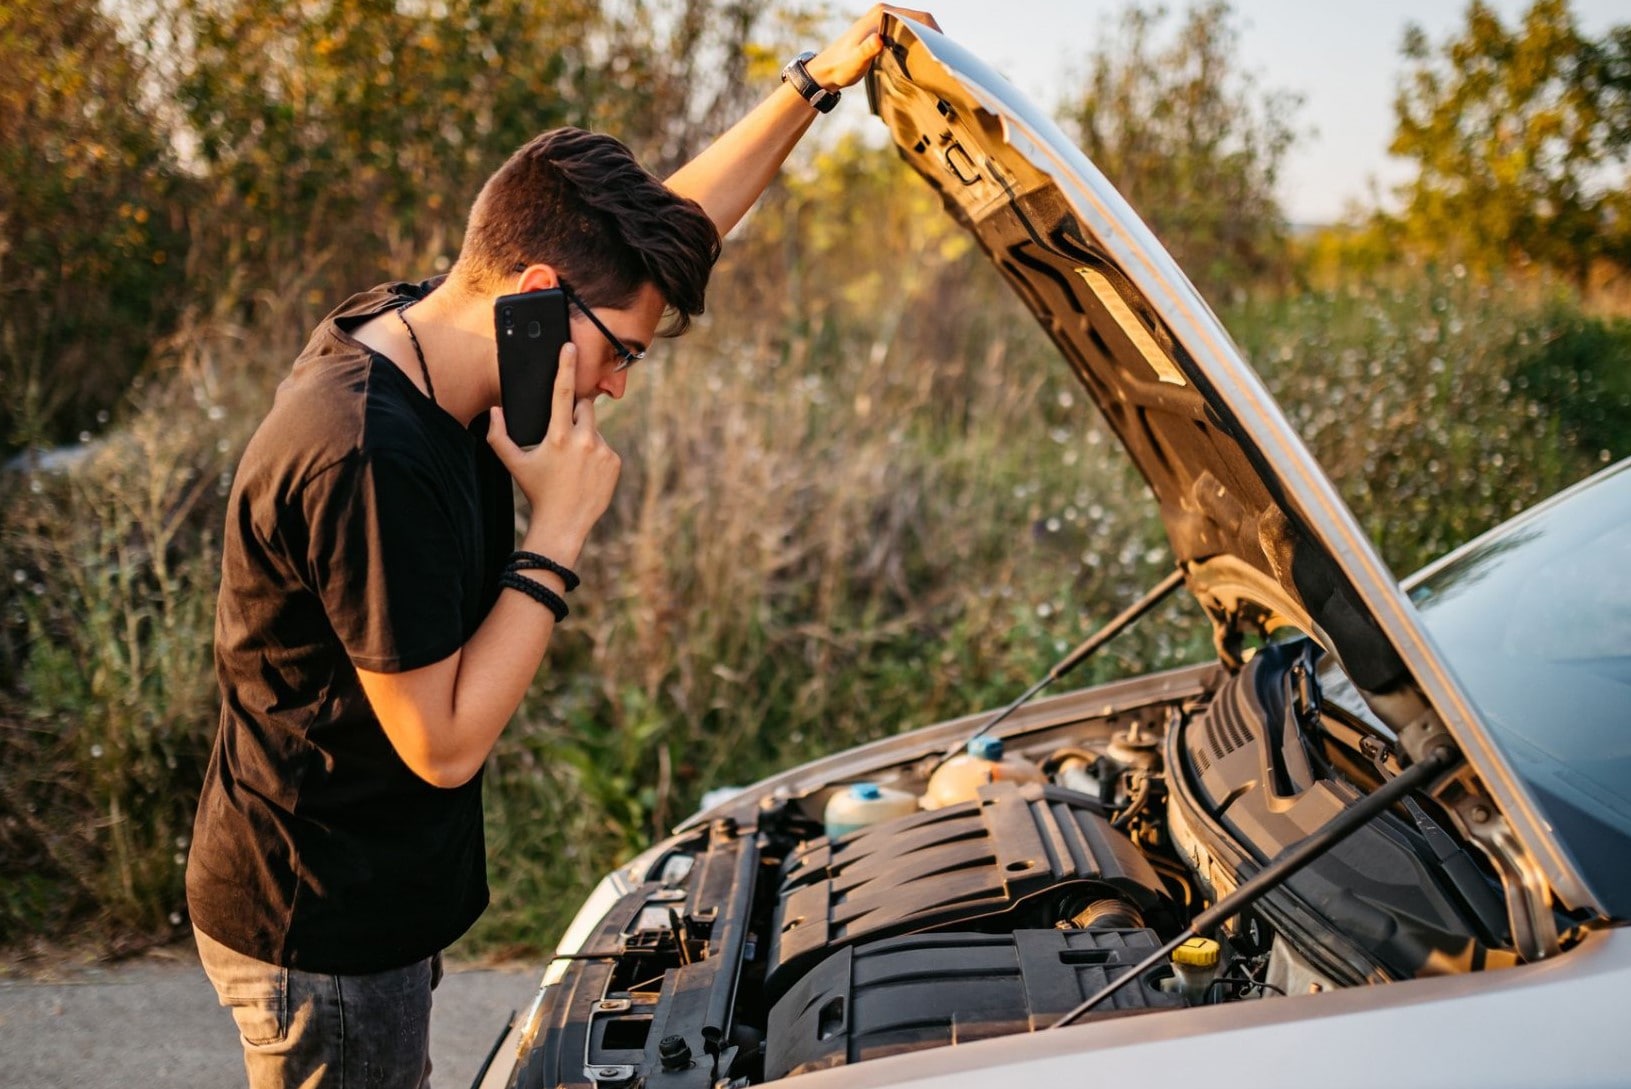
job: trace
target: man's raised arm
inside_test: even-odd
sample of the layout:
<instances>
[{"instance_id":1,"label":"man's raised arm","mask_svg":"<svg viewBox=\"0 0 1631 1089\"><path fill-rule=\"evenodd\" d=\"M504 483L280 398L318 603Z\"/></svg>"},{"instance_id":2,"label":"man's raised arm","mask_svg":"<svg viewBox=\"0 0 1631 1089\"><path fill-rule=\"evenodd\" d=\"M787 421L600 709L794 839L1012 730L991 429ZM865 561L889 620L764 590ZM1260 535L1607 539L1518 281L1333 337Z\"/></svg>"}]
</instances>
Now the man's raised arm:
<instances>
[{"instance_id":1,"label":"man's raised arm","mask_svg":"<svg viewBox=\"0 0 1631 1089\"><path fill-rule=\"evenodd\" d=\"M736 225L769 184L817 114L815 108L788 82L783 82L773 93L665 182L669 188L700 203L723 237ZM925 12L877 4L806 64L811 77L827 90L840 90L857 84L882 48L879 31L883 15L890 12L939 28L933 17Z\"/></svg>"}]
</instances>

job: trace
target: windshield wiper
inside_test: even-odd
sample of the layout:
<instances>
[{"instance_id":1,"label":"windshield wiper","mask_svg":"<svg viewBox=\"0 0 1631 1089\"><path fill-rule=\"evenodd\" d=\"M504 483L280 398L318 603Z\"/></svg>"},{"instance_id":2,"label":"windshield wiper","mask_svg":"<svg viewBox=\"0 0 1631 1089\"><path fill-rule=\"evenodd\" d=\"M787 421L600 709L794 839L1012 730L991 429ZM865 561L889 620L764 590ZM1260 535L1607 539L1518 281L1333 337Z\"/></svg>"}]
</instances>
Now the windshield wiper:
<instances>
[{"instance_id":1,"label":"windshield wiper","mask_svg":"<svg viewBox=\"0 0 1631 1089\"><path fill-rule=\"evenodd\" d=\"M1506 944L1510 939L1500 900L1466 851L1413 799L1406 798L1405 807L1443 874L1480 925L1487 940L1494 944Z\"/></svg>"}]
</instances>

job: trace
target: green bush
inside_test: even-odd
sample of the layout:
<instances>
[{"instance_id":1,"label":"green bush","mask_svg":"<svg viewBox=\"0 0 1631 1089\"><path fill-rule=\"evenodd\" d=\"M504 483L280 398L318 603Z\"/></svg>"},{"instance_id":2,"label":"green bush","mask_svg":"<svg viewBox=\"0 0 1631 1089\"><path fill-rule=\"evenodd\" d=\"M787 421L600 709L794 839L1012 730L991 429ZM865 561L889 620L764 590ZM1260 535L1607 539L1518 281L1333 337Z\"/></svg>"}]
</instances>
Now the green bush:
<instances>
[{"instance_id":1,"label":"green bush","mask_svg":"<svg viewBox=\"0 0 1631 1089\"><path fill-rule=\"evenodd\" d=\"M162 369L135 383L126 419L71 460L0 474L0 567L8 587L0 623L0 943L79 934L111 942L162 940L184 926L182 874L197 795L219 711L212 652L214 602L219 578L218 536L233 466L249 430L267 406L273 367L292 359L309 312L278 310L266 330L243 330L224 312L186 317L181 332L161 351ZM247 360L245 343L261 346Z\"/></svg>"},{"instance_id":2,"label":"green bush","mask_svg":"<svg viewBox=\"0 0 1631 1089\"><path fill-rule=\"evenodd\" d=\"M1607 463L1631 454L1631 320L1594 318L1560 306L1550 313L1545 324L1520 334L1512 349L1517 360L1516 386L1558 420L1564 435L1587 455Z\"/></svg>"},{"instance_id":3,"label":"green bush","mask_svg":"<svg viewBox=\"0 0 1631 1089\"><path fill-rule=\"evenodd\" d=\"M1555 320L1524 283L1476 279L1457 268L1406 268L1373 280L1250 303L1231 322L1234 332L1296 427L1396 574L1402 576L1589 472L1594 462L1563 439L1560 418L1524 393L1517 376L1522 364L1513 347L1541 335Z\"/></svg>"},{"instance_id":4,"label":"green bush","mask_svg":"<svg viewBox=\"0 0 1631 1089\"><path fill-rule=\"evenodd\" d=\"M218 562L213 528L219 521L218 491L226 466L215 448L195 445L196 433L176 430L168 413L154 412L104 444L71 471L29 473L22 495L7 495L6 571L17 595L8 611L9 658L5 771L0 776L0 885L18 892L0 897L0 940L60 930L93 908L113 931L163 935L179 924L180 879L215 706L210 650ZM58 886L57 896L38 895L45 882Z\"/></svg>"}]
</instances>

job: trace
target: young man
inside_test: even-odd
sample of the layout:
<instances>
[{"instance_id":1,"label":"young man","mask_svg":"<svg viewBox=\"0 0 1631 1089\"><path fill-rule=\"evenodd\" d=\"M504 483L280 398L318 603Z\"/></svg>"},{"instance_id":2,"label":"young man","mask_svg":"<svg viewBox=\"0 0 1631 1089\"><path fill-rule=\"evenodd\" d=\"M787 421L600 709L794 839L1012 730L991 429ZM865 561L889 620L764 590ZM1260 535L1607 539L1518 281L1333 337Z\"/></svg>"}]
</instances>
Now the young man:
<instances>
[{"instance_id":1,"label":"young man","mask_svg":"<svg viewBox=\"0 0 1631 1089\"><path fill-rule=\"evenodd\" d=\"M428 1017L442 949L466 930L487 904L479 783L482 764L542 662L587 536L609 504L621 465L596 428L595 399L624 395L630 364L642 355L668 312L675 333L700 309L720 239L756 200L832 91L855 84L878 51L878 6L817 55L803 55L769 98L665 184L649 176L615 140L571 129L547 133L522 148L491 178L474 204L460 257L444 282L387 284L352 298L321 323L245 452L230 498L216 636L223 716L200 804L187 876L189 904L205 969L239 1025L252 1086L421 1086L429 1080ZM548 434L530 451L509 441L502 419L492 313L498 295L560 286L570 305L570 342L562 349ZM526 495L532 517L515 553L511 481Z\"/></svg>"}]
</instances>

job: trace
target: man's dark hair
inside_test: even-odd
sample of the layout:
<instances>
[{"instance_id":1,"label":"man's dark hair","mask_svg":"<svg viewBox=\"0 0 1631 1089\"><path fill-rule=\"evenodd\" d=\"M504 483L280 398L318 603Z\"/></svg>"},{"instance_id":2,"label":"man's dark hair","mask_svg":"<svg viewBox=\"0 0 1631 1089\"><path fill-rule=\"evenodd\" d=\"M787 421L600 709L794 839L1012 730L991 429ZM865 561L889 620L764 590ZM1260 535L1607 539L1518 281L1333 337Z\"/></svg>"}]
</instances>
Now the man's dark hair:
<instances>
[{"instance_id":1,"label":"man's dark hair","mask_svg":"<svg viewBox=\"0 0 1631 1089\"><path fill-rule=\"evenodd\" d=\"M549 263L589 305L617 308L631 305L643 284L651 283L668 307L662 335L680 335L703 309L708 278L722 247L718 231L699 204L672 191L639 164L625 145L612 137L571 127L542 133L518 150L484 185L473 206L455 272L474 284L492 285L530 264Z\"/></svg>"}]
</instances>

